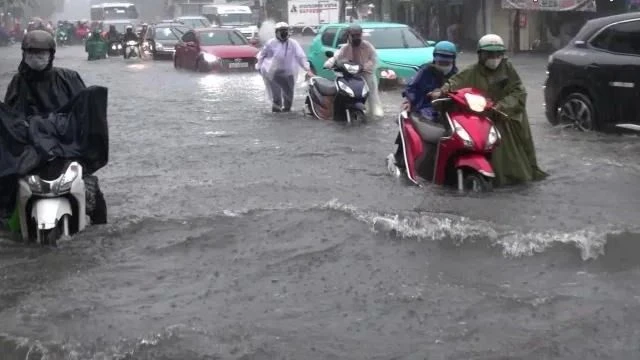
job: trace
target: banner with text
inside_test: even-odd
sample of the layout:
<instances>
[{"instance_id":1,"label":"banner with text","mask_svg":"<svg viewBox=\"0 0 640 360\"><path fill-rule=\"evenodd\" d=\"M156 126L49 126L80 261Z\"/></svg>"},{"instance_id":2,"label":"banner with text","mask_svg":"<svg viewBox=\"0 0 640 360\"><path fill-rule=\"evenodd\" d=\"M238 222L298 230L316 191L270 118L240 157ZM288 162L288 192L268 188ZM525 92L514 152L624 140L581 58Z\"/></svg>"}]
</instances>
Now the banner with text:
<instances>
[{"instance_id":1,"label":"banner with text","mask_svg":"<svg viewBox=\"0 0 640 360\"><path fill-rule=\"evenodd\" d=\"M548 11L573 11L596 12L596 4L595 0L502 0L502 8L509 9L529 10Z\"/></svg>"}]
</instances>

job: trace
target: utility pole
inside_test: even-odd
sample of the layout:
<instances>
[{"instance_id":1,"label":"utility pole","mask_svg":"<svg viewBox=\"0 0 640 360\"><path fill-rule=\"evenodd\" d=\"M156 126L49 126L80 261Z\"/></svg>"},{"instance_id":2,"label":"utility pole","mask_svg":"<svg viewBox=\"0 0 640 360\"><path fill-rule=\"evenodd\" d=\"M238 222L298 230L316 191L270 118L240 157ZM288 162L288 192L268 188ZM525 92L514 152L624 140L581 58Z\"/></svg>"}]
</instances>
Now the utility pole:
<instances>
[{"instance_id":1,"label":"utility pole","mask_svg":"<svg viewBox=\"0 0 640 360\"><path fill-rule=\"evenodd\" d=\"M345 11L346 3L345 5L346 0L339 0L338 6L339 8L339 13L338 20L340 23L345 22Z\"/></svg>"}]
</instances>

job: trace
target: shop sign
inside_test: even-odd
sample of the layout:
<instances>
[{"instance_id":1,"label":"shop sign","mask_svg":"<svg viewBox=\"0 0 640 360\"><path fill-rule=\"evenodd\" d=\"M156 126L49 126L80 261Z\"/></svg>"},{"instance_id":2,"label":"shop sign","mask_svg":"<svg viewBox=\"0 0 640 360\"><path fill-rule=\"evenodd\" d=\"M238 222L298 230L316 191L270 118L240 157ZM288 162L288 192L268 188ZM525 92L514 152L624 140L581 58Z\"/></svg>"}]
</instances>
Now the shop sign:
<instances>
[{"instance_id":1,"label":"shop sign","mask_svg":"<svg viewBox=\"0 0 640 360\"><path fill-rule=\"evenodd\" d=\"M509 9L529 10L548 11L573 11L596 12L596 4L595 0L502 0L502 8Z\"/></svg>"}]
</instances>

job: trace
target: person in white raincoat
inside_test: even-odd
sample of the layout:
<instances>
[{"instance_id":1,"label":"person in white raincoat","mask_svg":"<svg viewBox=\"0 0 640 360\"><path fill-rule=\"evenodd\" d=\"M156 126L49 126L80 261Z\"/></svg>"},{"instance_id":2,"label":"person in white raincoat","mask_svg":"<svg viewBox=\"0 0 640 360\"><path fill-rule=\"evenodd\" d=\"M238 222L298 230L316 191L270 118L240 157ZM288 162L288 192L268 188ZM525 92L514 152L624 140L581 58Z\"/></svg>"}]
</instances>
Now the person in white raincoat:
<instances>
[{"instance_id":1,"label":"person in white raincoat","mask_svg":"<svg viewBox=\"0 0 640 360\"><path fill-rule=\"evenodd\" d=\"M382 106L379 95L377 79L374 74L377 64L376 48L369 42L362 39L363 30L358 24L351 24L348 30L348 43L339 49L333 56L325 62L324 67L330 69L333 67L336 61L345 60L350 61L359 65L363 68L363 76L369 88L370 94L367 103L368 114L380 117L384 115Z\"/></svg>"},{"instance_id":2,"label":"person in white raincoat","mask_svg":"<svg viewBox=\"0 0 640 360\"><path fill-rule=\"evenodd\" d=\"M258 55L257 60L256 68L264 78L272 105L272 112L287 112L291 111L295 85L299 69L301 68L311 75L310 66L304 51L297 41L289 38L289 25L283 22L276 23L275 30L276 37L268 41Z\"/></svg>"}]
</instances>

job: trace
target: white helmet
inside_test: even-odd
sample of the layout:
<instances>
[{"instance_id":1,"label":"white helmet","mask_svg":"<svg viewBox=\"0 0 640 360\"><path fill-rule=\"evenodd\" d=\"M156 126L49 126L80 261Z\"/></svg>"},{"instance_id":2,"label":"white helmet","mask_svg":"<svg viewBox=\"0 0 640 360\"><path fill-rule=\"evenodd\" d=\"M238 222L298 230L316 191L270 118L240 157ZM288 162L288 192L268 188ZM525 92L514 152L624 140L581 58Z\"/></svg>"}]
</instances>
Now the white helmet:
<instances>
[{"instance_id":1,"label":"white helmet","mask_svg":"<svg viewBox=\"0 0 640 360\"><path fill-rule=\"evenodd\" d=\"M287 30L289 29L289 25L287 23L283 22L279 22L275 24L275 30Z\"/></svg>"},{"instance_id":2,"label":"white helmet","mask_svg":"<svg viewBox=\"0 0 640 360\"><path fill-rule=\"evenodd\" d=\"M483 36L479 39L478 44L477 51L498 52L503 52L506 50L503 39L499 36L495 34L488 34Z\"/></svg>"}]
</instances>

